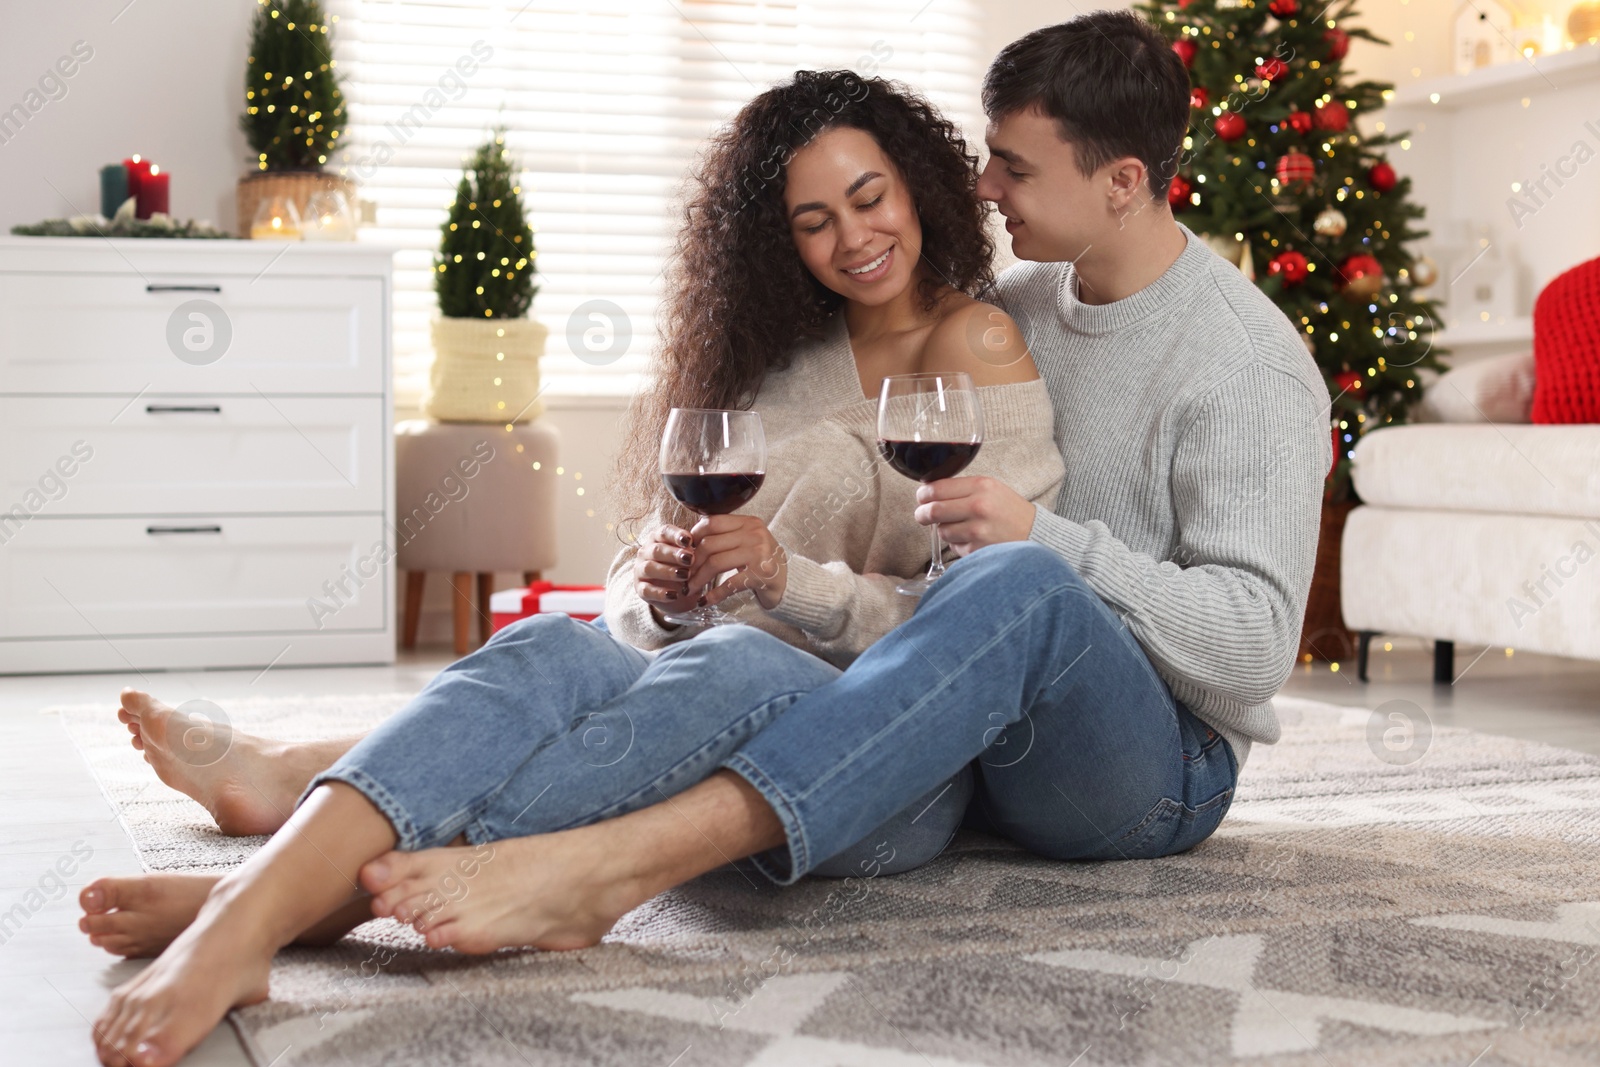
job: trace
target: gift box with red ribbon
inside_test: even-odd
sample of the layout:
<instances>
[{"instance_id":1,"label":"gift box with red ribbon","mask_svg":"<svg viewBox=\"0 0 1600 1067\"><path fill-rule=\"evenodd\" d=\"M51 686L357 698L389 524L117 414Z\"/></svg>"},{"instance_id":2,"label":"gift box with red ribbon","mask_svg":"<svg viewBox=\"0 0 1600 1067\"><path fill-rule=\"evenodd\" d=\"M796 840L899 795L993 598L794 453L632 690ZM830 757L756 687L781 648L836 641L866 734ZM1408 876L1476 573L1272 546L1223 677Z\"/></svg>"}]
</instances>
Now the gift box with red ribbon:
<instances>
[{"instance_id":1,"label":"gift box with red ribbon","mask_svg":"<svg viewBox=\"0 0 1600 1067\"><path fill-rule=\"evenodd\" d=\"M509 589L494 593L491 598L492 631L497 632L509 624L538 613L562 613L583 621L592 621L604 612L605 590L603 586L579 585L561 585L546 581L538 581L525 588Z\"/></svg>"}]
</instances>

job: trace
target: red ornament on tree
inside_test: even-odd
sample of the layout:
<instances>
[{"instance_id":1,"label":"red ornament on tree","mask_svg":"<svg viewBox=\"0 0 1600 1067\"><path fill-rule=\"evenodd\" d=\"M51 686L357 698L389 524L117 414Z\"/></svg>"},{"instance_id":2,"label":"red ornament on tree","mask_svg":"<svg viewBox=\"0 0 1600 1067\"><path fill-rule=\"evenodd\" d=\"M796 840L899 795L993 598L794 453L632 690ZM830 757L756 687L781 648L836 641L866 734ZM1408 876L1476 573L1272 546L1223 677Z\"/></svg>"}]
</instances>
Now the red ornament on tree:
<instances>
[{"instance_id":1,"label":"red ornament on tree","mask_svg":"<svg viewBox=\"0 0 1600 1067\"><path fill-rule=\"evenodd\" d=\"M1323 39L1328 46L1328 61L1337 62L1343 59L1348 53L1350 45L1350 37L1345 31L1330 27L1323 35Z\"/></svg>"},{"instance_id":2,"label":"red ornament on tree","mask_svg":"<svg viewBox=\"0 0 1600 1067\"><path fill-rule=\"evenodd\" d=\"M1383 268L1377 259L1368 253L1357 253L1346 258L1339 268L1343 281L1343 289L1349 295L1368 298L1376 294L1382 284L1384 276Z\"/></svg>"},{"instance_id":3,"label":"red ornament on tree","mask_svg":"<svg viewBox=\"0 0 1600 1067\"><path fill-rule=\"evenodd\" d=\"M1227 141L1237 141L1245 135L1245 118L1235 110L1227 110L1217 117L1215 122L1211 123L1211 128L1216 131L1216 136Z\"/></svg>"},{"instance_id":4,"label":"red ornament on tree","mask_svg":"<svg viewBox=\"0 0 1600 1067\"><path fill-rule=\"evenodd\" d=\"M1298 0L1271 0L1269 11L1280 20L1285 20L1294 16L1298 11Z\"/></svg>"},{"instance_id":5,"label":"red ornament on tree","mask_svg":"<svg viewBox=\"0 0 1600 1067\"><path fill-rule=\"evenodd\" d=\"M1275 169L1276 176L1281 186L1288 188L1309 183L1315 176L1315 166L1310 157L1296 149L1290 149L1289 153L1278 160Z\"/></svg>"},{"instance_id":6,"label":"red ornament on tree","mask_svg":"<svg viewBox=\"0 0 1600 1067\"><path fill-rule=\"evenodd\" d=\"M1186 68L1191 67L1198 50L1198 46L1187 38L1181 38L1172 44L1172 49L1179 57Z\"/></svg>"},{"instance_id":7,"label":"red ornament on tree","mask_svg":"<svg viewBox=\"0 0 1600 1067\"><path fill-rule=\"evenodd\" d=\"M1172 180L1167 191L1167 197L1169 204L1175 212L1188 206L1192 188L1191 184L1181 175L1175 175Z\"/></svg>"},{"instance_id":8,"label":"red ornament on tree","mask_svg":"<svg viewBox=\"0 0 1600 1067\"><path fill-rule=\"evenodd\" d=\"M1304 111L1296 110L1290 112L1285 120L1285 124L1296 133L1303 135L1310 132L1313 126L1313 120L1311 114Z\"/></svg>"},{"instance_id":9,"label":"red ornament on tree","mask_svg":"<svg viewBox=\"0 0 1600 1067\"><path fill-rule=\"evenodd\" d=\"M1209 102L1209 97L1207 91L1202 87L1192 87L1190 97L1190 103L1192 108L1201 109L1205 108Z\"/></svg>"},{"instance_id":10,"label":"red ornament on tree","mask_svg":"<svg viewBox=\"0 0 1600 1067\"><path fill-rule=\"evenodd\" d=\"M1218 136L1225 142L1233 142L1243 137L1246 132L1246 123L1243 117L1236 112L1226 111L1213 122L1213 127Z\"/></svg>"},{"instance_id":11,"label":"red ornament on tree","mask_svg":"<svg viewBox=\"0 0 1600 1067\"><path fill-rule=\"evenodd\" d=\"M1397 175L1393 167L1385 161L1380 161L1371 168L1368 173L1368 181L1374 189L1381 193L1386 193L1392 190L1397 183Z\"/></svg>"},{"instance_id":12,"label":"red ornament on tree","mask_svg":"<svg viewBox=\"0 0 1600 1067\"><path fill-rule=\"evenodd\" d=\"M1313 121L1317 129L1336 133L1346 131L1349 125L1349 109L1343 104L1336 101L1327 101L1316 105Z\"/></svg>"},{"instance_id":13,"label":"red ornament on tree","mask_svg":"<svg viewBox=\"0 0 1600 1067\"><path fill-rule=\"evenodd\" d=\"M1334 381L1342 392L1358 398L1364 394L1365 388L1365 382L1360 372L1348 371L1335 376Z\"/></svg>"},{"instance_id":14,"label":"red ornament on tree","mask_svg":"<svg viewBox=\"0 0 1600 1067\"><path fill-rule=\"evenodd\" d=\"M1280 253L1268 263L1268 275L1282 277L1285 287L1295 286L1303 282L1308 274L1308 260L1303 254L1291 250Z\"/></svg>"},{"instance_id":15,"label":"red ornament on tree","mask_svg":"<svg viewBox=\"0 0 1600 1067\"><path fill-rule=\"evenodd\" d=\"M1274 56L1268 58L1256 66L1255 72L1258 77L1265 81L1272 81L1281 79L1289 73L1289 67L1284 61Z\"/></svg>"}]
</instances>

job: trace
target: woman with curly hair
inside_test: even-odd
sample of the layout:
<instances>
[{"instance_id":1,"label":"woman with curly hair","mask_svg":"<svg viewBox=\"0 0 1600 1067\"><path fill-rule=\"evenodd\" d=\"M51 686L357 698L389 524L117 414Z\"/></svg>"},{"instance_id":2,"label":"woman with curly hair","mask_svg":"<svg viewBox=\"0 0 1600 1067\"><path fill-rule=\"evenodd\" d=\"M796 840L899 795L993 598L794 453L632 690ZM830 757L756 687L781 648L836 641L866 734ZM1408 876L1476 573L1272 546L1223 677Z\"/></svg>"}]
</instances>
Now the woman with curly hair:
<instances>
[{"instance_id":1,"label":"woman with curly hair","mask_svg":"<svg viewBox=\"0 0 1600 1067\"><path fill-rule=\"evenodd\" d=\"M95 1030L104 1063L171 1064L199 1042L230 1007L265 999L270 958L287 943L333 938L375 914L411 923L433 946L480 952L518 943L568 949L597 942L608 927L552 933L515 917L538 911L511 839L587 825L653 804L711 775L751 736L908 617L915 604L893 587L930 563L911 480L879 476L875 400L883 376L922 371L966 371L980 389L987 434L973 472L1004 471L1009 485L1049 506L1063 476L1049 399L1013 322L978 298L991 279L984 211L974 196L976 161L953 126L912 92L847 72L804 72L754 99L711 144L693 181L669 291L663 342L652 382L632 408L618 475L627 521L646 534L620 554L608 581L606 629L543 615L513 625L438 676L407 707L362 740L293 747L235 734L223 761L198 769L176 753L182 716L143 693L124 691L120 716L162 779L201 801L230 833L278 832L245 866L221 878L100 879L83 892L85 932L112 953L162 956L114 995ZM690 528L659 482L656 447L671 407L746 408L761 412L769 437L765 486L743 514L705 518ZM814 873L870 876L909 869L938 855L960 824L972 787L966 770ZM724 602L749 626L677 627L662 617L698 603ZM480 922L433 922L443 904L471 895Z\"/></svg>"}]
</instances>

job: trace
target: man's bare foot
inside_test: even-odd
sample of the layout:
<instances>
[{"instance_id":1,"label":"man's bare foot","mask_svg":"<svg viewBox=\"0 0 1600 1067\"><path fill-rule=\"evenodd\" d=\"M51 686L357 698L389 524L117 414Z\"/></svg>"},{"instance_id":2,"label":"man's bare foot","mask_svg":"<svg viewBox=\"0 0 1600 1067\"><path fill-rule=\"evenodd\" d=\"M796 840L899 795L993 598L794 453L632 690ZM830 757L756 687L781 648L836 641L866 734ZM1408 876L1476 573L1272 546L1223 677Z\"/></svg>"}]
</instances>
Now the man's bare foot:
<instances>
[{"instance_id":1,"label":"man's bare foot","mask_svg":"<svg viewBox=\"0 0 1600 1067\"><path fill-rule=\"evenodd\" d=\"M654 895L619 857L628 854L606 839L617 835L612 822L572 830L500 841L471 848L442 848L416 852L392 851L362 867L361 885L373 894L372 911L412 925L433 948L452 948L465 953L488 953L505 947L535 947L559 951L595 946L622 916Z\"/></svg>"},{"instance_id":2,"label":"man's bare foot","mask_svg":"<svg viewBox=\"0 0 1600 1067\"><path fill-rule=\"evenodd\" d=\"M239 836L271 834L283 825L312 776L333 762L319 745L286 745L232 730L229 726L202 721L172 708L142 691L123 689L118 719L128 725L134 744L164 783L190 796L209 811L224 834Z\"/></svg>"},{"instance_id":3,"label":"man's bare foot","mask_svg":"<svg viewBox=\"0 0 1600 1067\"><path fill-rule=\"evenodd\" d=\"M108 877L97 879L80 893L79 901L85 913L78 923L80 930L89 935L91 944L128 959L158 956L194 920L219 877L208 875L154 874L130 878Z\"/></svg>"},{"instance_id":4,"label":"man's bare foot","mask_svg":"<svg viewBox=\"0 0 1600 1067\"><path fill-rule=\"evenodd\" d=\"M259 1002L267 998L270 963L276 947L238 904L211 896L198 917L146 970L116 990L93 1027L99 1060L110 1067L170 1067L199 1044L231 1008Z\"/></svg>"}]
</instances>

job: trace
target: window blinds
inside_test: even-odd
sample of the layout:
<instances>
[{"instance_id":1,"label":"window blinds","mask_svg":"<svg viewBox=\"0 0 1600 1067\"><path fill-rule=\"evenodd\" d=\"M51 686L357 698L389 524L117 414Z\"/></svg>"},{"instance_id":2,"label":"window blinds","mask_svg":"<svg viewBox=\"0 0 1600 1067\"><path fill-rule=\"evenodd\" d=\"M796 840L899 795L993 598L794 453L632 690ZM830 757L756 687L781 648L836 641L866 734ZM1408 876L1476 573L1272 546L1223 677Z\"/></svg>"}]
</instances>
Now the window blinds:
<instances>
[{"instance_id":1,"label":"window blinds","mask_svg":"<svg viewBox=\"0 0 1600 1067\"><path fill-rule=\"evenodd\" d=\"M395 246L394 339L397 404L414 407L425 389L431 354L428 326L434 312L431 261L464 158L499 124L524 169L523 192L536 233L538 273L533 315L551 329L542 367L547 395L612 395L632 393L656 343L655 311L675 230L682 183L705 137L755 94L799 68L847 68L907 82L922 91L974 136L981 62L975 0L552 0L334 0L335 35L351 119L338 165L376 206L376 223L362 229L362 240Z\"/></svg>"}]
</instances>

